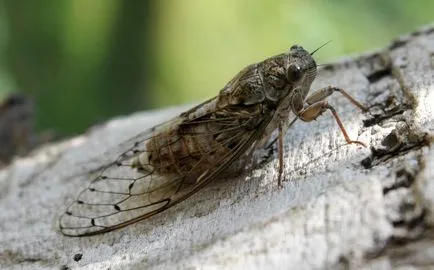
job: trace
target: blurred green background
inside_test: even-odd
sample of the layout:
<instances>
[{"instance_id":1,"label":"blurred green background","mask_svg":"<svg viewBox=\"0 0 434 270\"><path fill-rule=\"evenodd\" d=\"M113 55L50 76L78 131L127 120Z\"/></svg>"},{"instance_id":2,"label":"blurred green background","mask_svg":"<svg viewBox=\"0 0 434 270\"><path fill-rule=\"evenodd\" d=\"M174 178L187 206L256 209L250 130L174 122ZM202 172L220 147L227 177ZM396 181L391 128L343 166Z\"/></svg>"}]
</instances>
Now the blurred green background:
<instances>
[{"instance_id":1,"label":"blurred green background","mask_svg":"<svg viewBox=\"0 0 434 270\"><path fill-rule=\"evenodd\" d=\"M393 38L434 20L434 1L376 0L354 1L331 0L327 1L292 0L146 0L2 0L0 4L0 99L9 92L18 91L30 96L37 104L37 129L53 129L63 135L80 133L91 125L117 115L127 114L135 111L202 100L214 95L244 66L282 52L295 43L302 45L308 50L312 50L327 41L333 41L316 54L317 62L324 63L340 56L384 46Z\"/></svg>"}]
</instances>

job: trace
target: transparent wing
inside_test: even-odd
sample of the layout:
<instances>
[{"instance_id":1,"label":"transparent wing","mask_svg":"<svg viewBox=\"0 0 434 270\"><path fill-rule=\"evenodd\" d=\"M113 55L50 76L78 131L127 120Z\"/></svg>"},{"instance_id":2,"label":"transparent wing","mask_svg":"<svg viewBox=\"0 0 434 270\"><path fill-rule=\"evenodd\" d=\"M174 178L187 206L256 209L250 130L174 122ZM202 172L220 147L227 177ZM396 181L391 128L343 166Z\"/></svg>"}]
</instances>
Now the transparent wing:
<instances>
[{"instance_id":1,"label":"transparent wing","mask_svg":"<svg viewBox=\"0 0 434 270\"><path fill-rule=\"evenodd\" d=\"M238 107L221 111L213 111L195 119L180 121L176 119L161 127L171 129L177 132L166 132L162 131L146 132L122 144L115 152L121 152L115 161L105 166L93 176L92 180L88 187L79 194L76 200L71 203L60 219L60 229L62 234L70 236L88 236L106 232L123 227L154 215L182 201L200 189L210 181L214 179L236 159L245 152L262 133L271 118L270 113L266 116L247 110L240 111ZM137 167L138 156L152 157L155 162L147 164L142 158L141 162L142 166ZM196 142L195 147L187 147L188 151L176 151L177 147L181 147L190 142ZM214 128L204 128L209 124Z\"/></svg>"}]
</instances>

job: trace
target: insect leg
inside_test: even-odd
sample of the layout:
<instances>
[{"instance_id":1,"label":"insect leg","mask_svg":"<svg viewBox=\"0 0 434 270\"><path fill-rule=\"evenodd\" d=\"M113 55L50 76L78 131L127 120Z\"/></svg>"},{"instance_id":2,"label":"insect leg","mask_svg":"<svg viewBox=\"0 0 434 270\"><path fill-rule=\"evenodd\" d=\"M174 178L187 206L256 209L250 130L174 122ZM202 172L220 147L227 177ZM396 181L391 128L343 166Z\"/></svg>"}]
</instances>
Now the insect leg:
<instances>
[{"instance_id":1,"label":"insect leg","mask_svg":"<svg viewBox=\"0 0 434 270\"><path fill-rule=\"evenodd\" d=\"M346 141L349 144L353 143L362 145L362 146L366 147L367 146L363 143L359 141L351 140L348 135L335 109L330 105L329 105L327 101L323 100L324 101L318 101L314 103L309 105L302 110L298 113L298 116L302 121L309 122L316 119L319 116L327 110L331 111L340 129L343 134Z\"/></svg>"},{"instance_id":2,"label":"insect leg","mask_svg":"<svg viewBox=\"0 0 434 270\"><path fill-rule=\"evenodd\" d=\"M284 167L283 158L283 150L284 152L283 145L283 138L284 136L282 126L282 122L279 122L278 127L278 147L279 165L279 169L278 174L279 172L278 179L278 187L281 188L283 187L281 183L281 180L283 172Z\"/></svg>"},{"instance_id":3,"label":"insect leg","mask_svg":"<svg viewBox=\"0 0 434 270\"><path fill-rule=\"evenodd\" d=\"M305 102L309 105L301 108L302 101L301 100L301 96L296 94L293 97L292 101L292 105L300 119L306 122L309 122L316 119L320 115L327 110L331 111L348 144L353 143L359 144L366 147L364 143L358 141L354 141L350 139L335 109L325 101L326 98L335 92L339 92L353 104L359 108L363 111L367 111L368 109L348 94L347 92L340 88L332 86L327 87L323 88L316 91L306 98Z\"/></svg>"},{"instance_id":4,"label":"insect leg","mask_svg":"<svg viewBox=\"0 0 434 270\"><path fill-rule=\"evenodd\" d=\"M311 95L307 97L306 102L306 103L310 105L323 100L335 92L339 92L353 104L365 112L369 110L368 109L360 103L357 101L344 90L340 88L332 86L328 86L328 87L323 88L316 91L311 94Z\"/></svg>"}]
</instances>

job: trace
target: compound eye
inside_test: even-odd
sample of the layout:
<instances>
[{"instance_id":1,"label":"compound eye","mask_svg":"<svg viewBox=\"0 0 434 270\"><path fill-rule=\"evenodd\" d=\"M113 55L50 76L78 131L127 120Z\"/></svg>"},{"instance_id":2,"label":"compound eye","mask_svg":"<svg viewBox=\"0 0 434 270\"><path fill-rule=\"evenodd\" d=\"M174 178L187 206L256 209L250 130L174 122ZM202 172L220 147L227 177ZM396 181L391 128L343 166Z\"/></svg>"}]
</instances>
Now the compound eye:
<instances>
[{"instance_id":1,"label":"compound eye","mask_svg":"<svg viewBox=\"0 0 434 270\"><path fill-rule=\"evenodd\" d=\"M299 80L301 77L302 73L300 67L297 65L293 64L288 67L287 76L288 74L288 79L290 82L294 82Z\"/></svg>"}]
</instances>

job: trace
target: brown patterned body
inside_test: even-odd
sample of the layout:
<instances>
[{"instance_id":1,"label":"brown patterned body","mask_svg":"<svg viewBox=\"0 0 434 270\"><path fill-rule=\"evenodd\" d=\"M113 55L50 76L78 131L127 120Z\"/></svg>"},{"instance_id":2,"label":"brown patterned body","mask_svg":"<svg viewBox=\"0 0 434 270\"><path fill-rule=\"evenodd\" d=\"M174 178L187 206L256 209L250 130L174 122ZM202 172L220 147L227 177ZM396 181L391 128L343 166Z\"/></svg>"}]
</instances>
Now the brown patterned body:
<instances>
[{"instance_id":1,"label":"brown patterned body","mask_svg":"<svg viewBox=\"0 0 434 270\"><path fill-rule=\"evenodd\" d=\"M274 56L258 63L247 66L223 87L217 96L195 107L166 123L144 132L124 143L107 155L116 157L113 161L103 166L90 183L69 206L60 219L60 227L62 234L70 236L88 236L106 232L123 227L161 212L184 200L202 188L208 183L222 176L243 156L248 156L270 138L274 131L278 129L279 174L278 185L283 173L283 135L291 124L290 117L304 121L312 121L328 109L333 113L348 143L363 144L349 139L335 111L324 99L335 91L345 93L342 89L331 87L321 89L310 97L306 98L317 72L316 64L311 54L298 45L293 45L288 52ZM349 100L357 105L353 98Z\"/></svg>"},{"instance_id":2,"label":"brown patterned body","mask_svg":"<svg viewBox=\"0 0 434 270\"><path fill-rule=\"evenodd\" d=\"M261 105L251 107L244 111L234 107L228 110L215 113L215 109L208 113L204 111L203 115L194 119L187 120L195 115L185 115L186 120L178 125L173 126L161 132L147 142L146 147L147 151L143 153L139 158L139 162L141 167L146 170L153 170L160 175L173 176L173 175L185 177L187 182L199 182L202 178L201 176L209 170L213 168L225 157L229 156L240 142L245 139L244 134L248 134L252 129L256 128L261 118L259 118ZM240 115L223 123L220 119L227 119L228 114L234 114L235 112ZM250 118L255 113L259 116L255 119ZM244 113L249 118L242 117Z\"/></svg>"}]
</instances>

